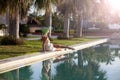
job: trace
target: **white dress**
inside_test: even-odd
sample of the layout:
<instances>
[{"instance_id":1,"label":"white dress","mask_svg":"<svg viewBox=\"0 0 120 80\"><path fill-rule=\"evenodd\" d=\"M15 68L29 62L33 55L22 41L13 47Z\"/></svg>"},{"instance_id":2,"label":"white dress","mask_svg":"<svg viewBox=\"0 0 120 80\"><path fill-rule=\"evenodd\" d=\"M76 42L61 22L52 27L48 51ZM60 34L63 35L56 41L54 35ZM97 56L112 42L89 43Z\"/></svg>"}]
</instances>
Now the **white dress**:
<instances>
[{"instance_id":1,"label":"white dress","mask_svg":"<svg viewBox=\"0 0 120 80\"><path fill-rule=\"evenodd\" d=\"M55 47L53 45L48 38L48 41L45 46L45 49L48 51L55 51Z\"/></svg>"}]
</instances>

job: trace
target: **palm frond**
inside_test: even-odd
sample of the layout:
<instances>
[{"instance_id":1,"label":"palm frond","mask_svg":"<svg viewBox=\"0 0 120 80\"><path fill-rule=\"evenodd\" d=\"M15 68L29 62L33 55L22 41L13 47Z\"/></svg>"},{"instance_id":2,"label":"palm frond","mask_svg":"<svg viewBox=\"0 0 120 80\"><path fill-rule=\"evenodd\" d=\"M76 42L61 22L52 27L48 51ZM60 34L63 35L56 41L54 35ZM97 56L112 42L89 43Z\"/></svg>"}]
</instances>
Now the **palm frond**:
<instances>
[{"instance_id":1,"label":"palm frond","mask_svg":"<svg viewBox=\"0 0 120 80\"><path fill-rule=\"evenodd\" d=\"M52 11L52 5L58 6L57 5L62 1L64 0L35 0L35 4L34 4L38 11L42 9L46 10L47 11Z\"/></svg>"}]
</instances>

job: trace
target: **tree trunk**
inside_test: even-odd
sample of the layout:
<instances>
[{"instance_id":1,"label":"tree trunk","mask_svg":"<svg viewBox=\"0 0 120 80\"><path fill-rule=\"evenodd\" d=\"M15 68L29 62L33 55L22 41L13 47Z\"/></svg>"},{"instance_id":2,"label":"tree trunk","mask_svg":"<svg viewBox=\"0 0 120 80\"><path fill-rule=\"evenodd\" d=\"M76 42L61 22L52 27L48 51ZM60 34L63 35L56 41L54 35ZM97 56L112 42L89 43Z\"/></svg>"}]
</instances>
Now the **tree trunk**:
<instances>
[{"instance_id":1,"label":"tree trunk","mask_svg":"<svg viewBox=\"0 0 120 80\"><path fill-rule=\"evenodd\" d=\"M68 14L66 14L64 18L64 36L65 38L69 38L69 28L70 22Z\"/></svg>"},{"instance_id":2,"label":"tree trunk","mask_svg":"<svg viewBox=\"0 0 120 80\"><path fill-rule=\"evenodd\" d=\"M16 27L16 31L15 29L16 37L17 38L19 38L19 19L20 21L19 16L19 8L17 8L16 11L16 25L15 23Z\"/></svg>"},{"instance_id":3,"label":"tree trunk","mask_svg":"<svg viewBox=\"0 0 120 80\"><path fill-rule=\"evenodd\" d=\"M16 37L14 38L19 38L19 8L16 8L16 12L15 13L11 15L10 13L9 15L9 35Z\"/></svg>"},{"instance_id":4,"label":"tree trunk","mask_svg":"<svg viewBox=\"0 0 120 80\"><path fill-rule=\"evenodd\" d=\"M46 26L45 24L46 27L50 27L49 33L49 37L51 37L52 33L52 13L51 12L47 12L46 10L45 18L45 22Z\"/></svg>"},{"instance_id":5,"label":"tree trunk","mask_svg":"<svg viewBox=\"0 0 120 80\"><path fill-rule=\"evenodd\" d=\"M6 33L4 34L9 35L8 33L9 31L9 8L6 13L6 27L7 25Z\"/></svg>"},{"instance_id":6,"label":"tree trunk","mask_svg":"<svg viewBox=\"0 0 120 80\"><path fill-rule=\"evenodd\" d=\"M79 16L78 19L78 21L75 32L75 37L78 37L76 38L82 37L82 32L83 24L83 20L81 16Z\"/></svg>"}]
</instances>

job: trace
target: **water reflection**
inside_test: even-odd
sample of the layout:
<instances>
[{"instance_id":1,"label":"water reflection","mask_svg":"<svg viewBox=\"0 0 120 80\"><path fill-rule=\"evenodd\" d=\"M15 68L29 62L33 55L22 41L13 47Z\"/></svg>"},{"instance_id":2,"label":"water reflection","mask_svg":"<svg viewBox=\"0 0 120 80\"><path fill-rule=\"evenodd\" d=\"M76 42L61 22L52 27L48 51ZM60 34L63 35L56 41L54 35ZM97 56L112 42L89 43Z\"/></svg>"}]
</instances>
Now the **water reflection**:
<instances>
[{"instance_id":1,"label":"water reflection","mask_svg":"<svg viewBox=\"0 0 120 80\"><path fill-rule=\"evenodd\" d=\"M119 75L114 76L109 75L113 73L113 72L111 71L115 69L118 71L120 71L119 67L120 55L120 46L116 45L104 44L100 44L102 45L97 45L97 46L82 50L79 51L75 53L64 55L65 56L53 61L52 59L47 60L42 62L33 64L34 65L29 66L16 70L2 74L0 74L0 80L116 80L120 80L120 79ZM116 68L116 64L118 66L117 69ZM111 68L112 66L112 70L108 68ZM120 72L117 72L118 75ZM115 73L114 73L114 75L117 74ZM117 77L117 79L115 78L116 77Z\"/></svg>"},{"instance_id":2,"label":"water reflection","mask_svg":"<svg viewBox=\"0 0 120 80\"><path fill-rule=\"evenodd\" d=\"M29 66L19 69L9 72L2 74L0 74L0 80L31 80L31 77L32 73Z\"/></svg>"},{"instance_id":3,"label":"water reflection","mask_svg":"<svg viewBox=\"0 0 120 80\"><path fill-rule=\"evenodd\" d=\"M51 60L49 59L50 60L43 61L42 64L43 68L42 69L42 75L41 80L51 80L50 74L51 75L50 73L51 69Z\"/></svg>"},{"instance_id":4,"label":"water reflection","mask_svg":"<svg viewBox=\"0 0 120 80\"><path fill-rule=\"evenodd\" d=\"M93 48L90 48L85 50L79 51L77 53L78 59L74 59L74 57L72 57L65 61L61 64L56 67L56 71L57 71L56 75L55 75L53 80L107 80L105 76L105 73L107 72L98 69L100 68L99 63L101 61L106 61L107 64L111 59L111 57L109 61L108 62L109 57L108 59L103 59L106 58L101 56L104 56L104 55L101 55L103 54L98 51L100 50L96 50L97 47ZM108 51L107 55L105 54L105 56L106 56L110 54L109 53ZM99 57L102 57L101 59L97 57L99 54Z\"/></svg>"},{"instance_id":5,"label":"water reflection","mask_svg":"<svg viewBox=\"0 0 120 80\"><path fill-rule=\"evenodd\" d=\"M103 45L105 44L101 45L100 45L93 48L89 48L84 50L82 50L83 54L83 60L85 61L89 61L87 62L93 61L97 63L101 62L105 62L107 64L112 63L110 62L114 60L113 54L112 56L111 54L111 50L108 45Z\"/></svg>"},{"instance_id":6,"label":"water reflection","mask_svg":"<svg viewBox=\"0 0 120 80\"><path fill-rule=\"evenodd\" d=\"M111 64L115 59L116 56L118 56L110 53L114 50L116 52L115 54L119 54L117 50L117 53L116 50L117 49L111 49L109 45L105 44L103 44L101 45L90 48L82 50L77 52L78 58L76 59L74 59L74 56L70 58L69 57L69 62L68 60L61 64L56 67L57 72L54 78L54 80L57 80L55 79L60 80L107 80L106 71L101 70L100 67L100 63L106 63L106 65Z\"/></svg>"}]
</instances>

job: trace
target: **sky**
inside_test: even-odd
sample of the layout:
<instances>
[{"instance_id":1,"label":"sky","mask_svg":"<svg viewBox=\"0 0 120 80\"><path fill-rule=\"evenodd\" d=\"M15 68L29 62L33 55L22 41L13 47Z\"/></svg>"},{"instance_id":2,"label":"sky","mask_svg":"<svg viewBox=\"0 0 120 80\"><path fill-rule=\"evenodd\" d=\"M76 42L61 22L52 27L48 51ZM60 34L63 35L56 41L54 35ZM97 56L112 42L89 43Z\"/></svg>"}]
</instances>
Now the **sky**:
<instances>
[{"instance_id":1,"label":"sky","mask_svg":"<svg viewBox=\"0 0 120 80\"><path fill-rule=\"evenodd\" d=\"M108 1L110 5L113 10L120 10L120 0L108 0Z\"/></svg>"}]
</instances>

